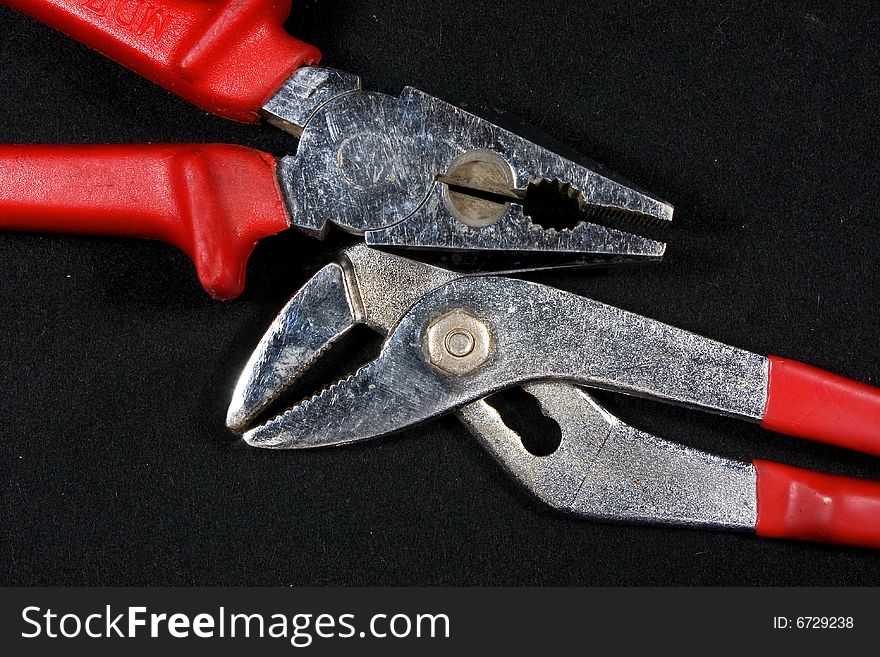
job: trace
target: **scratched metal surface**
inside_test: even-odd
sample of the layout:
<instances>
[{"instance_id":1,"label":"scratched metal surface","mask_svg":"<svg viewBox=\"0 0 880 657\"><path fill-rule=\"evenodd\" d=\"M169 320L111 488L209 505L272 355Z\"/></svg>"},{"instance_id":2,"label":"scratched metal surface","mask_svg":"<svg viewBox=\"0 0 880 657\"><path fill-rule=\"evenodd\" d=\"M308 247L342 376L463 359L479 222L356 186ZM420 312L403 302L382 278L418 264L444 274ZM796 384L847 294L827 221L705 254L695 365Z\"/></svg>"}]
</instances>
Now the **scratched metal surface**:
<instances>
[{"instance_id":1,"label":"scratched metal surface","mask_svg":"<svg viewBox=\"0 0 880 657\"><path fill-rule=\"evenodd\" d=\"M400 337L399 323L412 324L407 311L427 295L433 298L456 278L453 273L358 244L313 276L292 298L272 324L244 368L230 406L227 424L238 433L256 424L243 438L259 447L305 447L326 444L328 435L338 443L362 440L410 426L412 410L421 409L424 418L453 410L474 437L524 490L552 508L590 519L753 531L757 516L755 469L750 464L710 455L635 429L612 415L582 388L563 382L528 383L523 389L539 403L541 413L557 424L561 443L544 455L533 455L527 450L528 437L509 426L502 414L480 396L493 391L482 386L505 386L522 382L506 360L518 360L524 382L537 376L521 363L526 355L545 379L551 373L595 383L596 371L603 371L616 384L638 382L681 403L681 394L729 413L746 408L754 419L765 407L766 359L638 318L613 315L616 324L607 323L608 308L559 291L534 289L528 294L490 278L466 281L502 300L506 323L471 304L466 307L478 324L455 322L446 326L484 326L482 357L465 368L447 367L431 353L432 367L425 365L431 332L446 320L433 320L422 336ZM306 376L338 338L340 325L350 329L355 323L366 324L385 336L393 331L393 346L383 348L380 364L323 392L318 403L310 402L265 426L253 421L268 402ZM583 317L572 326L560 323L554 332L563 341L583 343L594 352L584 358L552 348L549 355L536 344L534 329L548 333L539 320L552 321L555 309L559 315L578 313ZM540 320L516 309L518 298L541 307ZM603 342L610 342L610 359L594 353ZM426 323L416 307L415 325ZM627 344L627 328L638 342ZM556 298L555 308L548 308L547 298ZM434 386L418 380L435 378ZM458 308L442 317L464 312ZM613 334L596 340L603 331Z\"/></svg>"},{"instance_id":2,"label":"scratched metal surface","mask_svg":"<svg viewBox=\"0 0 880 657\"><path fill-rule=\"evenodd\" d=\"M5 400L0 422L2 455L3 584L876 584L877 557L861 551L761 540L742 534L608 525L556 515L524 496L454 419L432 423L395 437L342 449L277 454L239 448L223 422L237 374L276 312L346 238L332 234L328 244L290 234L265 242L251 258L246 293L231 304L210 302L198 286L189 260L166 245L137 241L25 235L0 235L0 331L4 337L0 374ZM676 206L667 253L659 266L539 275L537 279L752 351L793 357L866 382L877 383L879 192L878 132L872 129L880 86L876 12L871 3L768 3L764 6L578 3L549 12L545 3L491 3L474 12L468 3L398 2L298 2L288 29L322 47L327 65L361 74L366 88L397 96L407 84L522 132L519 120L553 137L534 136L557 151L556 141L597 161ZM0 142L232 142L284 155L295 152L296 140L271 127L238 126L212 117L47 29L0 7ZM607 396L601 399L630 425L725 457L771 459L837 473L880 479L877 459L774 435L733 419Z\"/></svg>"},{"instance_id":3,"label":"scratched metal surface","mask_svg":"<svg viewBox=\"0 0 880 657\"><path fill-rule=\"evenodd\" d=\"M435 183L435 176L446 172L457 158L471 151L487 151L499 155L510 169L513 186L524 191L535 180L560 180L573 186L592 207L662 223L672 219L671 206L573 162L497 126L415 89L406 88L398 98L378 93L356 92L342 94L322 105L307 121L296 155L283 158L279 164L279 177L294 225L314 234L324 234L331 223L366 237L369 244L424 249L530 252L560 252L560 258L583 254L631 256L655 259L663 256L664 244L585 221L569 230L542 229L524 214L522 204L508 204L498 222L475 229L456 220L442 200L444 186Z\"/></svg>"},{"instance_id":4,"label":"scratched metal surface","mask_svg":"<svg viewBox=\"0 0 880 657\"><path fill-rule=\"evenodd\" d=\"M594 520L702 527L712 529L753 531L757 517L756 474L751 464L711 455L641 431L621 421L605 409L584 389L556 382L526 384L525 390L538 399L543 413L557 421L561 431L560 445L551 455L535 456L524 447L520 435L509 427L495 408L483 402L464 407L457 415L479 442L524 490L558 511Z\"/></svg>"},{"instance_id":5,"label":"scratched metal surface","mask_svg":"<svg viewBox=\"0 0 880 657\"><path fill-rule=\"evenodd\" d=\"M280 448L318 447L361 441L404 429L454 411L467 404L517 384L540 380L563 380L760 422L766 402L768 366L766 358L590 299L534 283L498 277L461 277L431 291L407 312L384 343L378 358L244 436L251 445ZM452 375L433 366L425 354L426 335L432 323L443 314L461 310L485 323L492 340L487 361L465 376Z\"/></svg>"}]
</instances>

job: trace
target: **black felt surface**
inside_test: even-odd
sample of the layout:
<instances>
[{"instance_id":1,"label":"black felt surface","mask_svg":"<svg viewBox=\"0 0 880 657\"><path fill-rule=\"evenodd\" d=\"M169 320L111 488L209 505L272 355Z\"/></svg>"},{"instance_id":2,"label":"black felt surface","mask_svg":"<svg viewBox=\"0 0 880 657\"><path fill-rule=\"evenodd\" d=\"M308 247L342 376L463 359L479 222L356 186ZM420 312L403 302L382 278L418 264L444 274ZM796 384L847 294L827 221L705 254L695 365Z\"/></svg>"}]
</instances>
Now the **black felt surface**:
<instances>
[{"instance_id":1,"label":"black felt surface","mask_svg":"<svg viewBox=\"0 0 880 657\"><path fill-rule=\"evenodd\" d=\"M373 443L306 453L278 453L238 448L222 422L235 377L259 336L290 293L330 257L331 247L291 234L268 240L252 256L244 297L230 303L211 302L198 286L189 259L167 245L132 240L2 234L0 238L2 549L2 584L876 584L880 571L876 556L865 551L761 540L745 535L596 524L554 515L520 493L454 420L448 419ZM878 243L878 14L872 2L763 3L763 8L705 3L391 2L300 1L287 27L323 49L326 64L361 73L369 89L396 93L407 83L478 113L517 117L671 202L677 208L667 258L661 266L538 276L548 282L759 352L790 356L868 382L878 383ZM49 29L0 7L0 142L231 142L285 154L296 143L271 127L240 126L208 115ZM727 456L770 459L880 480L879 460L767 433L740 422L628 399L611 399L617 412L643 429Z\"/></svg>"}]
</instances>

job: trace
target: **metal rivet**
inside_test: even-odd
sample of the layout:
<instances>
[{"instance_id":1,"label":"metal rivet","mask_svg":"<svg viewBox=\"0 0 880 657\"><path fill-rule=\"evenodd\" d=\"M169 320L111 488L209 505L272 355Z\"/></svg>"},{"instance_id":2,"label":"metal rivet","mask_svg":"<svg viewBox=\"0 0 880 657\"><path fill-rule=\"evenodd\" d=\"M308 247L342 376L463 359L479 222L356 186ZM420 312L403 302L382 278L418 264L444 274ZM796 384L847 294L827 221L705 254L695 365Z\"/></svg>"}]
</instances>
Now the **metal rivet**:
<instances>
[{"instance_id":1,"label":"metal rivet","mask_svg":"<svg viewBox=\"0 0 880 657\"><path fill-rule=\"evenodd\" d=\"M458 328L447 333L445 340L445 346L447 351L453 356L461 358L471 354L475 346L475 338L467 329Z\"/></svg>"},{"instance_id":2,"label":"metal rivet","mask_svg":"<svg viewBox=\"0 0 880 657\"><path fill-rule=\"evenodd\" d=\"M491 151L480 149L475 149L461 154L452 161L445 177L467 180L474 189L508 189L514 186L515 181L513 172L509 164L497 154ZM498 222L509 209L510 203L459 191L444 186L442 196L448 209L456 220L467 226L478 228L486 227Z\"/></svg>"},{"instance_id":3,"label":"metal rivet","mask_svg":"<svg viewBox=\"0 0 880 657\"><path fill-rule=\"evenodd\" d=\"M439 369L452 374L463 375L472 372L488 360L493 347L492 335L487 323L462 309L456 309L446 313L432 321L425 331L424 347L430 363Z\"/></svg>"}]
</instances>

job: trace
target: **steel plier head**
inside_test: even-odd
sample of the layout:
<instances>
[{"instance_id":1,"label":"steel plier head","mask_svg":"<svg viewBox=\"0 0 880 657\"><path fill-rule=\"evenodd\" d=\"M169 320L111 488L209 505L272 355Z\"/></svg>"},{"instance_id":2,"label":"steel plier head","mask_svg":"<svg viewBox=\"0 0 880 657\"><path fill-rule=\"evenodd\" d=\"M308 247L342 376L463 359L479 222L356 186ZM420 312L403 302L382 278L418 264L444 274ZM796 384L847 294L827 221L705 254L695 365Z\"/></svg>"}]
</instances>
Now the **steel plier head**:
<instances>
[{"instance_id":1,"label":"steel plier head","mask_svg":"<svg viewBox=\"0 0 880 657\"><path fill-rule=\"evenodd\" d=\"M367 245L413 251L439 251L445 254L478 254L505 269L534 268L536 262L556 266L662 258L665 244L622 229L665 224L673 218L671 206L587 166L580 165L458 108L409 87L398 97L361 91L358 77L331 70L310 67L299 70L285 87L287 95L270 103L272 118L296 127L301 141L296 155L280 160L279 176L293 225L316 236L324 236L330 224L363 236Z\"/></svg>"}]
</instances>

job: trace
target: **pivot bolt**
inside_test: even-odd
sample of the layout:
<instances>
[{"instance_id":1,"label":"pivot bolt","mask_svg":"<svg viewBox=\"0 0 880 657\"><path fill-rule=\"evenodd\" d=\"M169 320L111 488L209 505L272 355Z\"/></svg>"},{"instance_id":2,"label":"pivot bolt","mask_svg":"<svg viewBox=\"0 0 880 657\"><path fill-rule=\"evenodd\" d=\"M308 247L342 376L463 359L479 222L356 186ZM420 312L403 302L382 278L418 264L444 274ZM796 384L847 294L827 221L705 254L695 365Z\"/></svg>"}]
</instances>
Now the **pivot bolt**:
<instances>
[{"instance_id":1,"label":"pivot bolt","mask_svg":"<svg viewBox=\"0 0 880 657\"><path fill-rule=\"evenodd\" d=\"M472 372L488 360L492 349L492 337L488 324L465 310L457 309L446 313L433 321L427 328L425 346L430 363L439 369L451 374L462 375Z\"/></svg>"},{"instance_id":2,"label":"pivot bolt","mask_svg":"<svg viewBox=\"0 0 880 657\"><path fill-rule=\"evenodd\" d=\"M474 149L461 154L451 162L446 174L436 177L445 184L441 193L447 208L456 220L467 226L481 228L493 225L503 218L509 208L511 200L519 202L513 190L515 183L514 174L509 164L494 152L481 149Z\"/></svg>"},{"instance_id":3,"label":"pivot bolt","mask_svg":"<svg viewBox=\"0 0 880 657\"><path fill-rule=\"evenodd\" d=\"M461 328L456 328L449 332L445 338L445 348L451 355L459 358L463 358L472 353L476 343L475 337L467 329Z\"/></svg>"}]
</instances>

